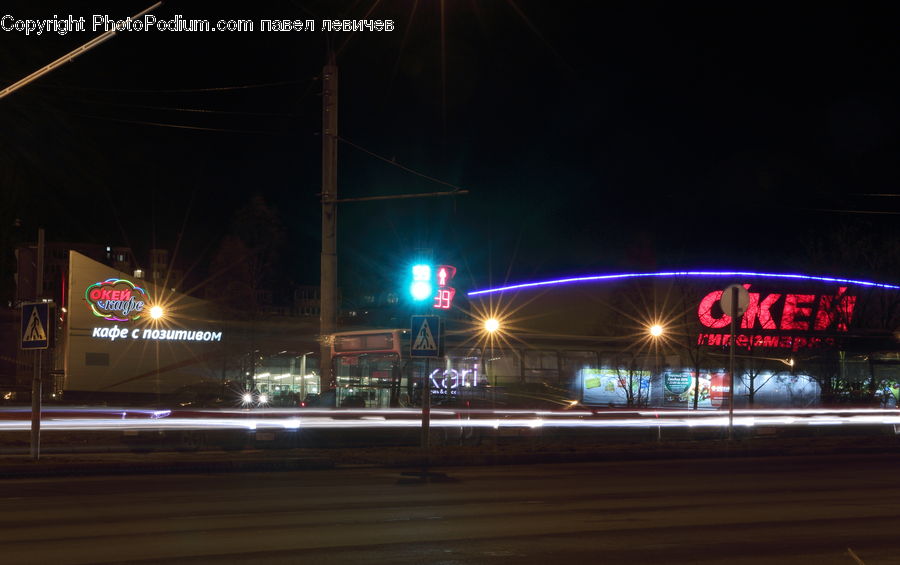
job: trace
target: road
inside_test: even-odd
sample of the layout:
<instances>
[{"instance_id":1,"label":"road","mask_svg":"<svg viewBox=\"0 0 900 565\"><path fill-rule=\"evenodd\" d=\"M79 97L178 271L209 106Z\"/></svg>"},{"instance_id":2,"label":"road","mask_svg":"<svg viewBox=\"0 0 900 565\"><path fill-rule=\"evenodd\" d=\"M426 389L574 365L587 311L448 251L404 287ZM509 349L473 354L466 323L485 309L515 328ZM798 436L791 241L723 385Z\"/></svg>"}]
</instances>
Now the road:
<instances>
[{"instance_id":1,"label":"road","mask_svg":"<svg viewBox=\"0 0 900 565\"><path fill-rule=\"evenodd\" d=\"M900 455L596 463L458 468L444 469L451 481L416 484L398 470L372 467L305 472L0 480L0 542L3 563L67 564L129 562L166 563L236 563L423 564L515 563L716 564L774 563L855 564L848 548L865 564L900 563L900 483L896 479Z\"/></svg>"},{"instance_id":2,"label":"road","mask_svg":"<svg viewBox=\"0 0 900 565\"><path fill-rule=\"evenodd\" d=\"M47 431L199 430L222 429L257 430L417 428L421 425L421 411L417 409L336 409L169 409L47 406L43 408L41 428ZM727 412L714 410L659 410L647 409L625 410L526 410L448 409L436 407L430 411L432 427L457 429L461 427L496 429L500 428L589 429L685 429L689 428L726 429L729 423ZM733 426L743 429L765 427L786 429L833 427L900 427L900 410L894 409L747 409L734 411ZM28 431L31 425L30 407L0 407L0 432Z\"/></svg>"}]
</instances>

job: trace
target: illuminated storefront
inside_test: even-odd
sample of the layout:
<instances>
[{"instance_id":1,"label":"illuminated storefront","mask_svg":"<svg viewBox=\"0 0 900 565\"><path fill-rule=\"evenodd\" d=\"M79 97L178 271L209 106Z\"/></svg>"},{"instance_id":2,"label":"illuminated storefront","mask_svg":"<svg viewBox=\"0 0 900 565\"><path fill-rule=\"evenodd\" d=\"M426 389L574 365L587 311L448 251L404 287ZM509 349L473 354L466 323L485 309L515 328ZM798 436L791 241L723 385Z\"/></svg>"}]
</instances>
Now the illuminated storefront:
<instances>
[{"instance_id":1,"label":"illuminated storefront","mask_svg":"<svg viewBox=\"0 0 900 565\"><path fill-rule=\"evenodd\" d=\"M895 405L900 375L900 285L826 277L740 272L670 272L591 276L524 283L473 291L467 295L474 311L496 311L506 335L499 336L495 357L518 360L501 364L493 375L500 387L520 387L535 382L566 389L583 404L595 406L644 406L717 408L727 404L729 390L730 317L720 305L724 287L739 283L748 290L749 304L736 322L735 402L737 406L802 406L838 402Z\"/></svg>"},{"instance_id":2,"label":"illuminated storefront","mask_svg":"<svg viewBox=\"0 0 900 565\"><path fill-rule=\"evenodd\" d=\"M67 399L114 397L130 398L161 398L185 388L222 379L212 368L221 356L224 332L221 325L211 324L208 305L204 302L130 276L72 251L70 255L70 264L65 319L64 394Z\"/></svg>"},{"instance_id":3,"label":"illuminated storefront","mask_svg":"<svg viewBox=\"0 0 900 565\"><path fill-rule=\"evenodd\" d=\"M243 320L223 317L213 304L124 273L72 251L70 257L66 297L61 305L64 309L64 339L60 346L63 397L68 401L183 404L200 405L212 403L238 405L243 393L250 391L257 403L262 397L270 405L296 406L306 395L318 392L318 360L311 355L315 340L313 322L266 320L249 323Z\"/></svg>"}]
</instances>

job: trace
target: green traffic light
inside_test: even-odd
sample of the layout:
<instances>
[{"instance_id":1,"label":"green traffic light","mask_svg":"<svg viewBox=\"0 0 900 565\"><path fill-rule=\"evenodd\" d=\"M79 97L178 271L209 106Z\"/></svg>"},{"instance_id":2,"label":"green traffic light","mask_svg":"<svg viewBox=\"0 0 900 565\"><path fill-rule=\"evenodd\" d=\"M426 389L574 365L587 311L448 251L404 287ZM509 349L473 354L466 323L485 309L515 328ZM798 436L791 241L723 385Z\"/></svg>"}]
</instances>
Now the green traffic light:
<instances>
[{"instance_id":1,"label":"green traffic light","mask_svg":"<svg viewBox=\"0 0 900 565\"><path fill-rule=\"evenodd\" d=\"M432 269L430 265L426 264L417 264L412 267L412 282L409 288L410 294L414 301L420 301L428 299L432 296L432 288L431 277Z\"/></svg>"}]
</instances>

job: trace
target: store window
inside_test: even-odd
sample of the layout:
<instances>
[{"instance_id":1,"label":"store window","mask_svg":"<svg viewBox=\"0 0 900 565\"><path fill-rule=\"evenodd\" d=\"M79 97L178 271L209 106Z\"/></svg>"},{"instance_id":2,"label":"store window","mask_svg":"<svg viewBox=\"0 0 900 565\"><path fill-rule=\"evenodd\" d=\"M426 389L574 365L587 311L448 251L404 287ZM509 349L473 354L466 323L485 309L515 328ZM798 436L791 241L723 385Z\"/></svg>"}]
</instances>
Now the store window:
<instances>
[{"instance_id":1,"label":"store window","mask_svg":"<svg viewBox=\"0 0 900 565\"><path fill-rule=\"evenodd\" d=\"M559 361L557 352L548 350L526 350L523 355L523 372L526 382L551 382L555 383L560 380Z\"/></svg>"},{"instance_id":2,"label":"store window","mask_svg":"<svg viewBox=\"0 0 900 565\"><path fill-rule=\"evenodd\" d=\"M567 384L572 386L574 390L578 390L581 385L577 382L578 376L583 369L596 369L600 367L598 354L593 351L564 351L561 356L562 366L562 380Z\"/></svg>"},{"instance_id":3,"label":"store window","mask_svg":"<svg viewBox=\"0 0 900 565\"><path fill-rule=\"evenodd\" d=\"M521 357L516 350L504 349L486 349L484 353L485 379L488 384L493 385L501 386L519 382L521 378L521 371L522 361Z\"/></svg>"}]
</instances>

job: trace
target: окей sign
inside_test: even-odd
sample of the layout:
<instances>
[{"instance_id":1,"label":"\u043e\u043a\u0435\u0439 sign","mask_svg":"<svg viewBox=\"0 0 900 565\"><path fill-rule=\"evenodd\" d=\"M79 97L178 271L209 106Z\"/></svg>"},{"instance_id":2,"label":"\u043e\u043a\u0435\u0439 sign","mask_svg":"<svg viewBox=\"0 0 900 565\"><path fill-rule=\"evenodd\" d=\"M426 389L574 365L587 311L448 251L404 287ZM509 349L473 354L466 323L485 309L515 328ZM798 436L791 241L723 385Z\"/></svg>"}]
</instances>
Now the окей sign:
<instances>
[{"instance_id":1,"label":"\u043e\u043a\u0435\u0439 sign","mask_svg":"<svg viewBox=\"0 0 900 565\"><path fill-rule=\"evenodd\" d=\"M800 349L834 344L834 338L828 335L848 332L857 297L847 294L848 287L840 287L836 294L795 294L773 293L764 295L757 292L749 292L749 304L740 321L739 329L768 332L758 335L741 334L735 337L736 345L747 349L754 347ZM698 308L698 318L703 326L713 329L727 328L731 323L731 317L718 305L724 291L718 290L708 294L702 299ZM729 345L729 334L715 333L699 333L698 345ZM751 285L745 283L744 287L750 290Z\"/></svg>"},{"instance_id":2,"label":"\u043e\u043a\u0435\u0439 sign","mask_svg":"<svg viewBox=\"0 0 900 565\"><path fill-rule=\"evenodd\" d=\"M104 281L95 283L87 287L84 296L93 314L109 321L123 322L140 319L147 301L147 292L126 279L111 278Z\"/></svg>"}]
</instances>

